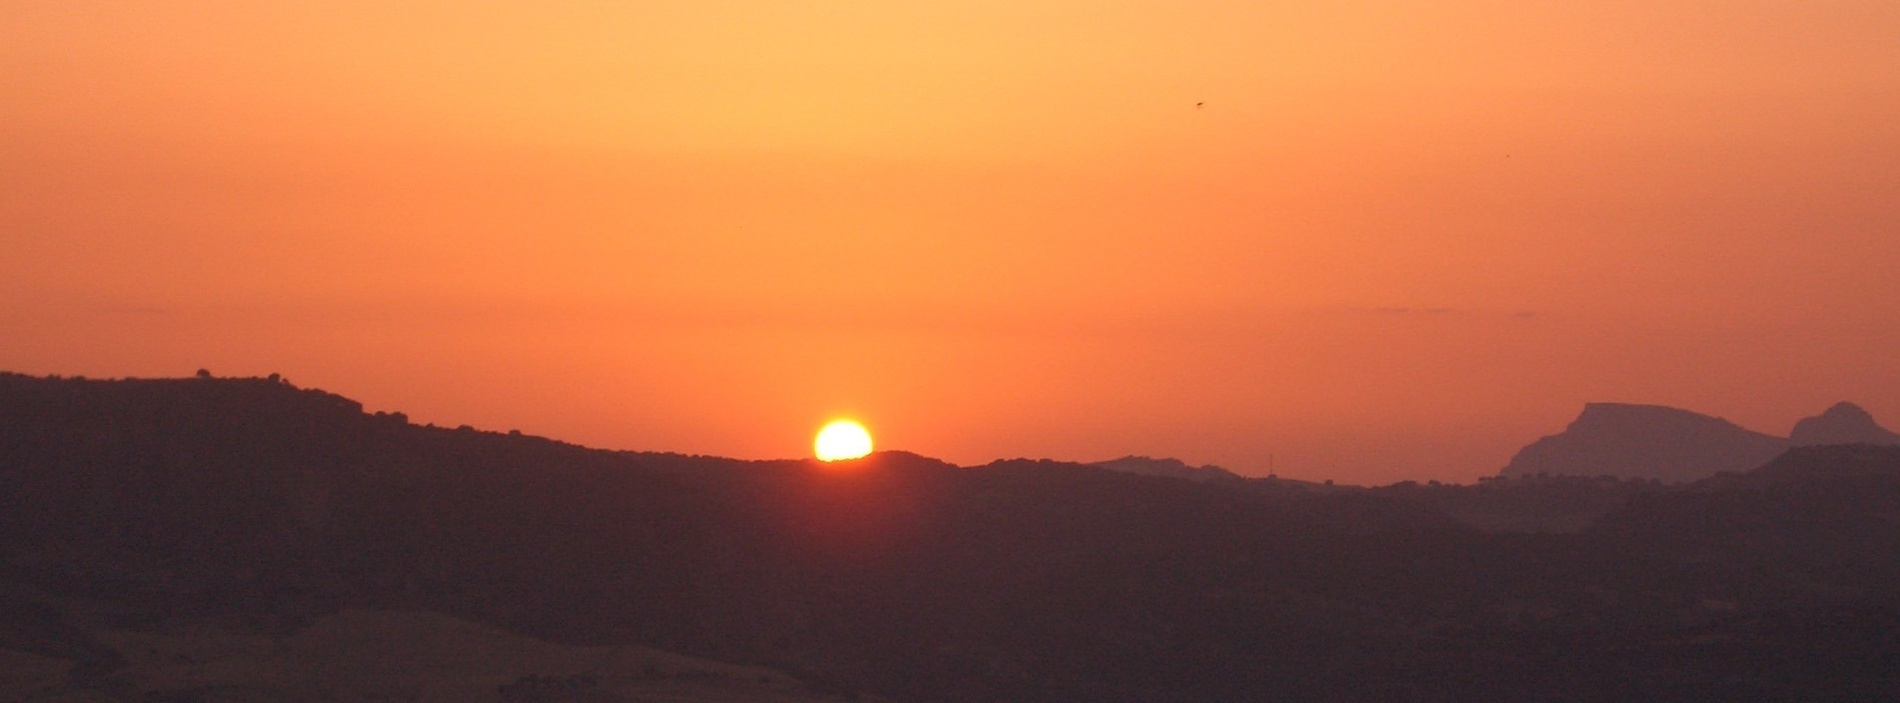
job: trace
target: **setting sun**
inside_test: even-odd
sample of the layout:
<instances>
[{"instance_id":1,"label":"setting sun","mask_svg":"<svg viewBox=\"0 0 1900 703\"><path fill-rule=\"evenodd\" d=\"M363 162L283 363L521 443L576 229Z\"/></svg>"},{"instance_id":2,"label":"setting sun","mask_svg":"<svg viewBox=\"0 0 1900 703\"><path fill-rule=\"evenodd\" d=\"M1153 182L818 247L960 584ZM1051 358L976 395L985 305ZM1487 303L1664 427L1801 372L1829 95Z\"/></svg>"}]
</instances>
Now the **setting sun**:
<instances>
[{"instance_id":1,"label":"setting sun","mask_svg":"<svg viewBox=\"0 0 1900 703\"><path fill-rule=\"evenodd\" d=\"M861 424L848 420L836 420L823 427L814 440L814 451L816 458L822 461L833 461L858 458L868 455L872 450L872 441L869 433Z\"/></svg>"}]
</instances>

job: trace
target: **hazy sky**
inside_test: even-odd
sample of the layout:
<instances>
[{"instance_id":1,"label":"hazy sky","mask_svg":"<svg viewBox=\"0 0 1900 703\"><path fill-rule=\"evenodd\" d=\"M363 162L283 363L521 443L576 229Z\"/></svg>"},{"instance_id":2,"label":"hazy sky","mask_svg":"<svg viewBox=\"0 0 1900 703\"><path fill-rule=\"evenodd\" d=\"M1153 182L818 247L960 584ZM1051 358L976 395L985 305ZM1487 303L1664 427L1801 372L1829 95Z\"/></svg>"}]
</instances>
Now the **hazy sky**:
<instances>
[{"instance_id":1,"label":"hazy sky","mask_svg":"<svg viewBox=\"0 0 1900 703\"><path fill-rule=\"evenodd\" d=\"M881 444L969 464L1015 456L1094 460L1135 453L1307 478L1464 480L1499 469L1518 446L1559 429L1589 400L1651 402L1700 410L1773 434L1843 398L1900 424L1900 7L1893 0L1148 2L1090 0L515 2L110 2L11 0L0 4L0 370L97 376L277 373L431 423L521 430L596 446L766 458L806 454L812 432L833 414L861 417Z\"/></svg>"}]
</instances>

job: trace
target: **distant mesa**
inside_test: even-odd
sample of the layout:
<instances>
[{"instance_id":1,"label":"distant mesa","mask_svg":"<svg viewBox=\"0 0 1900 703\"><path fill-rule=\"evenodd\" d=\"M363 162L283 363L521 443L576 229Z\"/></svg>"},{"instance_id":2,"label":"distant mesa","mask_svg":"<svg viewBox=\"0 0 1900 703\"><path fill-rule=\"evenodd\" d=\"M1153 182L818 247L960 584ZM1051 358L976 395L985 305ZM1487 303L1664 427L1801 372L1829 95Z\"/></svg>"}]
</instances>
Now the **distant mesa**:
<instances>
[{"instance_id":1,"label":"distant mesa","mask_svg":"<svg viewBox=\"0 0 1900 703\"><path fill-rule=\"evenodd\" d=\"M1724 419L1664 406L1590 402L1564 432L1541 439L1521 449L1502 472L1504 476L1551 475L1606 475L1627 478L1653 478L1668 481L1690 481L1726 471L1742 471L1758 467L1785 451L1787 440L1745 429Z\"/></svg>"},{"instance_id":2,"label":"distant mesa","mask_svg":"<svg viewBox=\"0 0 1900 703\"><path fill-rule=\"evenodd\" d=\"M1130 455L1117 459L1095 462L1091 465L1112 471L1130 474L1184 479L1197 482L1242 480L1240 476L1218 466L1206 465L1196 467L1174 458L1154 458Z\"/></svg>"},{"instance_id":3,"label":"distant mesa","mask_svg":"<svg viewBox=\"0 0 1900 703\"><path fill-rule=\"evenodd\" d=\"M1841 402L1831 407L1820 415L1800 420L1794 427L1789 441L1795 446L1851 444L1900 445L1900 435L1881 427L1868 412L1853 403Z\"/></svg>"},{"instance_id":4,"label":"distant mesa","mask_svg":"<svg viewBox=\"0 0 1900 703\"><path fill-rule=\"evenodd\" d=\"M1653 479L1671 482L1693 481L1726 472L1742 472L1761 467L1793 446L1844 444L1900 444L1900 436L1881 428L1864 409L1843 401L1818 416L1800 420L1789 439L1753 431L1717 417L1664 406L1615 403L1590 403L1562 433L1545 437L1521 449L1500 473L1505 476L1574 475Z\"/></svg>"}]
</instances>

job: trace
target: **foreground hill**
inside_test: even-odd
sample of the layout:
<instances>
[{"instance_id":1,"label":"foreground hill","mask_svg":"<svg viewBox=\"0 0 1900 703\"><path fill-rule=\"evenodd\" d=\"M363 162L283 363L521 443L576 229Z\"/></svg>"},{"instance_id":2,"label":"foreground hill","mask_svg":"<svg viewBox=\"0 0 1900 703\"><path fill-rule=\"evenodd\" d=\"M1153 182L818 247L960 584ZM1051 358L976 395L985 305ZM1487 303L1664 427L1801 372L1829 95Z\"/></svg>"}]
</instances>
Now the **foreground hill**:
<instances>
[{"instance_id":1,"label":"foreground hill","mask_svg":"<svg viewBox=\"0 0 1900 703\"><path fill-rule=\"evenodd\" d=\"M108 629L170 640L208 629L243 637L296 638L359 612L433 613L568 648L638 646L779 670L803 683L788 695L867 692L903 701L1069 701L1690 700L1882 698L1900 693L1887 661L1900 659L1892 497L1900 492L1900 450L1866 447L1850 484L1814 482L1802 500L1783 502L1784 488L1717 484L1617 495L1564 535L1480 531L1447 516L1433 489L1319 490L1133 475L1081 464L1018 460L966 468L895 451L837 465L590 450L534 437L414 426L398 415L369 415L347 399L262 378L86 381L0 375L0 594L0 664L105 696L140 678L148 661L71 612L74 603L109 616ZM1773 475L1820 475L1848 460L1824 447L1789 454ZM1846 560L1851 568L1828 568L1813 555ZM422 641L418 658L448 645Z\"/></svg>"},{"instance_id":2,"label":"foreground hill","mask_svg":"<svg viewBox=\"0 0 1900 703\"><path fill-rule=\"evenodd\" d=\"M0 700L19 701L377 701L386 700L443 703L571 701L615 703L842 703L843 698L819 694L779 671L705 661L638 647L578 647L551 643L436 614L348 609L321 617L292 633L256 633L205 623L158 629L106 625L113 613L90 613L83 603L66 607L46 606L82 624L73 632L118 655L110 670L94 665L86 672L74 661L16 650L1 650Z\"/></svg>"}]
</instances>

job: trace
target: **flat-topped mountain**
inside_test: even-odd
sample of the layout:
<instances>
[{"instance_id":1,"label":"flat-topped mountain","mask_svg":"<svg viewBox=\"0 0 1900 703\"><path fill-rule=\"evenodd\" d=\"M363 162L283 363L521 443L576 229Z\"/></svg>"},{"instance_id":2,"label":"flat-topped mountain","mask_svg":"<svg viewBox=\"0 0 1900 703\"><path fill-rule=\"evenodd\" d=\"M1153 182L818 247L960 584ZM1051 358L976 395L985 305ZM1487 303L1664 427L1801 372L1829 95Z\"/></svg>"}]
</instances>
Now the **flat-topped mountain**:
<instances>
[{"instance_id":1,"label":"flat-topped mountain","mask_svg":"<svg viewBox=\"0 0 1900 703\"><path fill-rule=\"evenodd\" d=\"M1843 401L1817 416L1798 421L1790 439L1746 429L1721 418L1664 406L1593 402L1561 433L1545 437L1521 449L1501 472L1503 476L1571 475L1654 479L1671 482L1691 481L1722 473L1743 472L1760 466L1794 446L1846 444L1900 444L1900 436L1881 428L1864 409Z\"/></svg>"},{"instance_id":2,"label":"flat-topped mountain","mask_svg":"<svg viewBox=\"0 0 1900 703\"><path fill-rule=\"evenodd\" d=\"M1787 440L1748 430L1723 419L1665 406L1591 402L1563 433L1542 438L1518 451L1501 474L1508 476L1560 475L1607 476L1683 481L1694 480L1722 472L1743 471L1760 466L1787 449Z\"/></svg>"}]
</instances>

